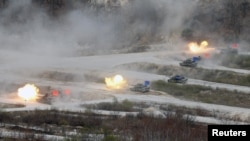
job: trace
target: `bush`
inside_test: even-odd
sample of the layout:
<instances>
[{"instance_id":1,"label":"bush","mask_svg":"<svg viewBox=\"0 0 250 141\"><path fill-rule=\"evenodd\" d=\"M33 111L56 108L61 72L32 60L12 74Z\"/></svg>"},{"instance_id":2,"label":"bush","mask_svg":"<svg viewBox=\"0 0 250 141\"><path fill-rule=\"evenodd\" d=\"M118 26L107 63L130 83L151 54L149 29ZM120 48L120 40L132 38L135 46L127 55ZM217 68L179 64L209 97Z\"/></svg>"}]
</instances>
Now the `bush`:
<instances>
[{"instance_id":1,"label":"bush","mask_svg":"<svg viewBox=\"0 0 250 141\"><path fill-rule=\"evenodd\" d=\"M245 93L241 92L239 92L235 93L234 91L230 91L225 89L214 89L210 87L197 85L187 85L189 84L181 85L173 83L169 83L162 80L157 80L159 81L153 81L151 84L151 88L156 90L163 91L178 98L183 98L189 100L198 101L208 103L219 104L231 106L235 106L249 108L250 106L250 102L249 104L250 99L249 95Z\"/></svg>"},{"instance_id":2,"label":"bush","mask_svg":"<svg viewBox=\"0 0 250 141\"><path fill-rule=\"evenodd\" d=\"M113 135L107 135L107 137L106 135L102 141L120 141L119 138Z\"/></svg>"},{"instance_id":3,"label":"bush","mask_svg":"<svg viewBox=\"0 0 250 141\"><path fill-rule=\"evenodd\" d=\"M127 100L123 100L122 102L118 102L116 98L115 98L113 102L112 103L108 102L105 102L99 103L95 105L82 105L88 108L98 109L102 110L117 111L124 111L129 112L133 111L133 103Z\"/></svg>"},{"instance_id":4,"label":"bush","mask_svg":"<svg viewBox=\"0 0 250 141\"><path fill-rule=\"evenodd\" d=\"M13 119L12 115L6 112L0 111L0 122L6 122L13 121Z\"/></svg>"}]
</instances>

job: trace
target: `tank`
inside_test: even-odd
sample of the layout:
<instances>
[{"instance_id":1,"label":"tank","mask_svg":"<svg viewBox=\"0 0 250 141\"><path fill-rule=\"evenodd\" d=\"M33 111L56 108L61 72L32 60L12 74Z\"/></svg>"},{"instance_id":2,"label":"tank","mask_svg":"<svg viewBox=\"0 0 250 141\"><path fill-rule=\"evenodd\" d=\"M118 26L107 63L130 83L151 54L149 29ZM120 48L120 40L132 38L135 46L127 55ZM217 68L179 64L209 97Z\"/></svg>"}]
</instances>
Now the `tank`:
<instances>
[{"instance_id":1,"label":"tank","mask_svg":"<svg viewBox=\"0 0 250 141\"><path fill-rule=\"evenodd\" d=\"M146 93L144 92L149 92L150 88L150 87L144 84L139 83L135 85L131 88L129 89L132 91Z\"/></svg>"},{"instance_id":2,"label":"tank","mask_svg":"<svg viewBox=\"0 0 250 141\"><path fill-rule=\"evenodd\" d=\"M45 94L38 98L40 99L36 100L41 103L51 104L56 98L62 98L60 99L65 98L66 98L67 95L65 93L64 95L61 89L58 90L56 89L49 88L48 90L44 91Z\"/></svg>"},{"instance_id":3,"label":"tank","mask_svg":"<svg viewBox=\"0 0 250 141\"><path fill-rule=\"evenodd\" d=\"M196 61L193 59L189 59L191 58L187 59L180 63L180 66L195 67L197 66L197 61Z\"/></svg>"},{"instance_id":4,"label":"tank","mask_svg":"<svg viewBox=\"0 0 250 141\"><path fill-rule=\"evenodd\" d=\"M175 75L171 77L168 79L168 82L173 83L186 83L188 79L186 77L179 75Z\"/></svg>"}]
</instances>

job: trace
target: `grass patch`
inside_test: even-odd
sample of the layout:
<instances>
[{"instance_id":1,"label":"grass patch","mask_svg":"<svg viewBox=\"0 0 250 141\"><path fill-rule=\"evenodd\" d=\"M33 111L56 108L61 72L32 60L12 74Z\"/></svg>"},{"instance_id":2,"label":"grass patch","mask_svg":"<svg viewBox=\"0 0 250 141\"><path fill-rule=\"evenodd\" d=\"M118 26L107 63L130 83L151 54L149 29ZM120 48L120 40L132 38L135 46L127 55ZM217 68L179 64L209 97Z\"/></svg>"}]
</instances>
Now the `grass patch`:
<instances>
[{"instance_id":1,"label":"grass patch","mask_svg":"<svg viewBox=\"0 0 250 141\"><path fill-rule=\"evenodd\" d=\"M92 73L84 74L84 79L89 81L92 82L101 83L105 83L105 79L99 76L95 73L94 72Z\"/></svg>"},{"instance_id":2,"label":"grass patch","mask_svg":"<svg viewBox=\"0 0 250 141\"><path fill-rule=\"evenodd\" d=\"M200 107L195 108L191 108L183 106L179 106L171 104L169 105L165 105L163 104L159 106L159 109L162 110L170 112L173 112L178 113L191 115L198 116L203 116L212 117L214 116L214 112L213 114L212 112L205 109L199 108Z\"/></svg>"},{"instance_id":3,"label":"grass patch","mask_svg":"<svg viewBox=\"0 0 250 141\"><path fill-rule=\"evenodd\" d=\"M0 103L0 108L18 108L25 107L25 105L23 104L14 104L4 103Z\"/></svg>"},{"instance_id":4,"label":"grass patch","mask_svg":"<svg viewBox=\"0 0 250 141\"><path fill-rule=\"evenodd\" d=\"M144 63L134 63L126 64L118 67L125 67L132 70L137 70L151 73L155 73L157 74L170 76L176 74L182 74L187 77L195 79L197 79L214 82L223 83L229 84L246 86L250 86L250 75L245 75L230 71L218 70L212 70L200 68L194 68L184 67L169 65L160 65L152 63L142 62Z\"/></svg>"},{"instance_id":5,"label":"grass patch","mask_svg":"<svg viewBox=\"0 0 250 141\"><path fill-rule=\"evenodd\" d=\"M160 80L157 81L153 81L151 86L152 88L153 89L166 92L178 98L183 99L208 103L216 104L220 104L224 105L241 107L248 108L250 108L250 95L242 92L233 91L229 91L224 89L215 89L208 87L196 85L181 85L172 83L168 83L164 81Z\"/></svg>"},{"instance_id":6,"label":"grass patch","mask_svg":"<svg viewBox=\"0 0 250 141\"><path fill-rule=\"evenodd\" d=\"M137 110L133 109L133 105L134 107L133 103L128 100L123 100L122 102L118 102L117 99L114 99L114 101L110 103L111 102L104 102L96 104L81 105L90 109L106 110L111 111L121 111L130 112L135 111Z\"/></svg>"},{"instance_id":7,"label":"grass patch","mask_svg":"<svg viewBox=\"0 0 250 141\"><path fill-rule=\"evenodd\" d=\"M221 64L224 66L233 68L244 69L250 70L250 56L248 55L224 55L220 57L222 61Z\"/></svg>"},{"instance_id":8,"label":"grass patch","mask_svg":"<svg viewBox=\"0 0 250 141\"><path fill-rule=\"evenodd\" d=\"M48 79L54 81L62 81L67 82L74 81L80 76L78 76L75 74L65 72L55 71L48 71L44 72L40 74L39 73L37 77L42 78Z\"/></svg>"}]
</instances>

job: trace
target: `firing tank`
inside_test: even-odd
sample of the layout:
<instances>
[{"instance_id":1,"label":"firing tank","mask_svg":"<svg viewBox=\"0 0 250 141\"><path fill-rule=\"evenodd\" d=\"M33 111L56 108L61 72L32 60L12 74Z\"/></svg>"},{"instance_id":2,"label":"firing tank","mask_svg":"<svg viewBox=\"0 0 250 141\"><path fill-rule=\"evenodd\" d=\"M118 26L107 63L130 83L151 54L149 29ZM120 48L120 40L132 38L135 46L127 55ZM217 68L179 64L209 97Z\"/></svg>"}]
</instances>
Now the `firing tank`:
<instances>
[{"instance_id":1,"label":"firing tank","mask_svg":"<svg viewBox=\"0 0 250 141\"><path fill-rule=\"evenodd\" d=\"M198 63L197 62L196 60L190 58L188 59L187 59L180 63L180 66L195 67L196 67Z\"/></svg>"},{"instance_id":2,"label":"firing tank","mask_svg":"<svg viewBox=\"0 0 250 141\"><path fill-rule=\"evenodd\" d=\"M47 90L43 90L43 91L45 94L41 96L38 100L38 102L49 104L50 104L54 101L59 98L61 99L65 99L66 98L67 100L68 91L67 93L65 89L64 93L61 89L53 89L50 87L48 87Z\"/></svg>"},{"instance_id":3,"label":"firing tank","mask_svg":"<svg viewBox=\"0 0 250 141\"><path fill-rule=\"evenodd\" d=\"M144 84L140 83L139 83L135 85L131 88L129 89L132 91L145 93L150 91L149 82L150 81L145 81L145 83Z\"/></svg>"},{"instance_id":4,"label":"firing tank","mask_svg":"<svg viewBox=\"0 0 250 141\"><path fill-rule=\"evenodd\" d=\"M186 83L188 79L185 77L181 75L175 75L171 77L168 79L168 82L173 83Z\"/></svg>"}]
</instances>

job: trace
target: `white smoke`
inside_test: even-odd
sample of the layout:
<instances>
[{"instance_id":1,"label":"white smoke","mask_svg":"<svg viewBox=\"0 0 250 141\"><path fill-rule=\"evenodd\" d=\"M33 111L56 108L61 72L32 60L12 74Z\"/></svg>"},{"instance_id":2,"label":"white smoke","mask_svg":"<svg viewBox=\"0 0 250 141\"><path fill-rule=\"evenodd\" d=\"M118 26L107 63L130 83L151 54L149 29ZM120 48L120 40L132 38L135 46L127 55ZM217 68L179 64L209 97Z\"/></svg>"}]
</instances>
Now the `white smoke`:
<instances>
[{"instance_id":1,"label":"white smoke","mask_svg":"<svg viewBox=\"0 0 250 141\"><path fill-rule=\"evenodd\" d=\"M131 46L139 41L144 39L149 41L154 38L160 35L167 36L172 32L181 32L184 21L195 7L195 0L178 1L170 0L136 0L124 2L122 8L116 5L112 7L105 3L105 5L88 5L80 4L80 2L74 3L57 16L53 16L49 15L48 9L43 6L35 5L33 0L9 0L7 5L0 12L0 45L1 55L0 60L1 66L0 71L4 73L8 72L13 79L8 79L8 75L6 74L3 81L14 81L13 73L17 73L25 78L29 74L37 70L44 71L48 68L52 67L56 68L65 65L56 63L56 60L64 60L60 58L77 56L87 51L101 53L109 50L125 48ZM64 4L70 3L69 1Z\"/></svg>"},{"instance_id":2,"label":"white smoke","mask_svg":"<svg viewBox=\"0 0 250 141\"><path fill-rule=\"evenodd\" d=\"M152 35L152 37L163 34L166 35L174 31L180 32L183 21L192 11L195 4L195 0L188 0L179 2L172 0L168 1L160 0L154 0L139 1L141 0L130 1L122 7L118 7L116 11L111 9L106 4L102 7L81 7L74 8L66 12L61 16L53 19L47 15L45 8L34 6L31 0L20 0L18 1L10 1L7 8L2 11L0 28L2 32L0 34L0 42L3 46L1 48L13 49L25 52L29 52L41 55L53 55L60 56L71 55L78 51L77 49L88 48L98 51L99 50L113 49L128 46L140 39L143 36L147 34Z\"/></svg>"}]
</instances>

